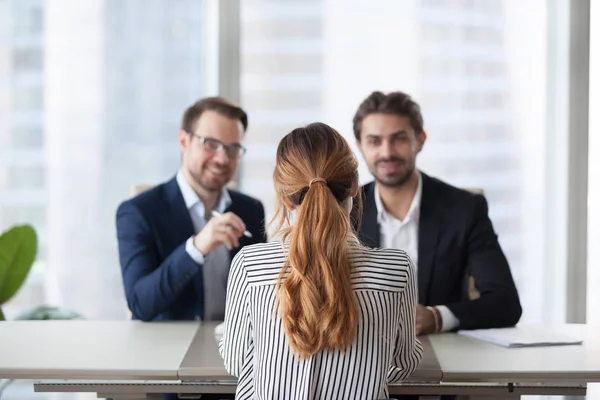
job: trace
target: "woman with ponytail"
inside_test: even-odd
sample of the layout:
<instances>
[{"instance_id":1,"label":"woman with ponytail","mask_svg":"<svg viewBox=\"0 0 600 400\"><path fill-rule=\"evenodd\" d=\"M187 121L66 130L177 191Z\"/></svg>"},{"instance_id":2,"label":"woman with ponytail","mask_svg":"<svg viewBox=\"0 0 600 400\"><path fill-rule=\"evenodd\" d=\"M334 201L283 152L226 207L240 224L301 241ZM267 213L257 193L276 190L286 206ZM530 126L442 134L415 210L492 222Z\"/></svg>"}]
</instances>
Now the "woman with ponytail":
<instances>
[{"instance_id":1,"label":"woman with ponytail","mask_svg":"<svg viewBox=\"0 0 600 400\"><path fill-rule=\"evenodd\" d=\"M350 215L353 207L361 208L358 192L358 162L344 138L332 128L322 123L316 123L294 130L282 139L278 146L273 177L278 203L275 217L281 240L244 247L233 259L229 277L223 337L219 346L227 371L239 378L236 399L361 399L372 400L388 397L388 383L401 381L414 372L422 356L422 347L415 335L416 277L412 262L404 251L393 249L370 249L361 245L356 237Z\"/></svg>"}]
</instances>

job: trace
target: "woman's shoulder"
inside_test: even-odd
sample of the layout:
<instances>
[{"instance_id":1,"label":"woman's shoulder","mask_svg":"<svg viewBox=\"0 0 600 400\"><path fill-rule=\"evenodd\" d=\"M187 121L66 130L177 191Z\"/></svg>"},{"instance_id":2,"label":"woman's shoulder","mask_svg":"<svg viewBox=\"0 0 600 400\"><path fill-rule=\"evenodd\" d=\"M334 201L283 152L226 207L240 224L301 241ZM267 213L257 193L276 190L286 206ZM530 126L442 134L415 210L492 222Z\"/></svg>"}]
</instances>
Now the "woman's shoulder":
<instances>
[{"instance_id":1,"label":"woman's shoulder","mask_svg":"<svg viewBox=\"0 0 600 400\"><path fill-rule=\"evenodd\" d=\"M256 284L271 284L275 283L285 262L285 253L281 242L273 241L275 242L260 243L244 246L240 252L243 256L243 267L246 271L249 281Z\"/></svg>"},{"instance_id":2,"label":"woman's shoulder","mask_svg":"<svg viewBox=\"0 0 600 400\"><path fill-rule=\"evenodd\" d=\"M370 263L374 263L377 265L387 265L391 264L399 266L404 266L408 269L412 263L407 253L403 249L383 248L378 248L360 247L353 252L354 257Z\"/></svg>"},{"instance_id":3,"label":"woman's shoulder","mask_svg":"<svg viewBox=\"0 0 600 400\"><path fill-rule=\"evenodd\" d=\"M353 271L352 277L357 289L367 289L391 291L402 291L414 273L414 268L407 253L403 250L398 249L378 248L361 248L354 252L352 257Z\"/></svg>"},{"instance_id":4,"label":"woman's shoulder","mask_svg":"<svg viewBox=\"0 0 600 400\"><path fill-rule=\"evenodd\" d=\"M244 256L246 259L258 257L262 257L266 255L278 254L279 253L283 254L283 249L281 241L272 241L270 242L262 243L258 243L250 245L244 246L242 249L244 253Z\"/></svg>"}]
</instances>

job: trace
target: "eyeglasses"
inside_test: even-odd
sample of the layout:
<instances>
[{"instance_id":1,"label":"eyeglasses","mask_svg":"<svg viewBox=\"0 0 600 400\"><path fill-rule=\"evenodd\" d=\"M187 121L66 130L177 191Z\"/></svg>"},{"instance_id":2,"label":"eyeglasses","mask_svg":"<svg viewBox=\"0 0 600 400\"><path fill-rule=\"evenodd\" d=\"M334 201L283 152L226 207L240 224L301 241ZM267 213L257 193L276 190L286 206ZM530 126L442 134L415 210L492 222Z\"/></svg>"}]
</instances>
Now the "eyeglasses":
<instances>
[{"instance_id":1,"label":"eyeglasses","mask_svg":"<svg viewBox=\"0 0 600 400\"><path fill-rule=\"evenodd\" d=\"M224 150L226 150L228 157L232 159L237 159L241 157L247 151L242 145L235 143L230 145L226 145L220 141L216 139L205 137L200 136L195 134L191 132L188 132L191 136L197 138L200 142L204 150L212 154L218 153Z\"/></svg>"}]
</instances>

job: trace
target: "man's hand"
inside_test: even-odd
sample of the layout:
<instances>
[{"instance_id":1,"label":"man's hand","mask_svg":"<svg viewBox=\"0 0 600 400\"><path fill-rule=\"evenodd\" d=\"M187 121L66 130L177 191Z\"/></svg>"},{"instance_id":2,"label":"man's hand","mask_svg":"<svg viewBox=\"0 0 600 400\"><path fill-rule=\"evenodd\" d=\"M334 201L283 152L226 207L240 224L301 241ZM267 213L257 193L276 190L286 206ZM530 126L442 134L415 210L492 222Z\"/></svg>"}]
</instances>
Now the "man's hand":
<instances>
[{"instance_id":1,"label":"man's hand","mask_svg":"<svg viewBox=\"0 0 600 400\"><path fill-rule=\"evenodd\" d=\"M231 212L211 218L206 225L194 238L193 242L195 247L205 256L212 251L224 244L228 250L239 247L239 243L238 239L242 236L246 228L244 223L238 216Z\"/></svg>"},{"instance_id":2,"label":"man's hand","mask_svg":"<svg viewBox=\"0 0 600 400\"><path fill-rule=\"evenodd\" d=\"M436 316L433 311L419 304L418 303L416 310L416 335L424 335L434 333L436 329L436 324L435 322Z\"/></svg>"}]
</instances>

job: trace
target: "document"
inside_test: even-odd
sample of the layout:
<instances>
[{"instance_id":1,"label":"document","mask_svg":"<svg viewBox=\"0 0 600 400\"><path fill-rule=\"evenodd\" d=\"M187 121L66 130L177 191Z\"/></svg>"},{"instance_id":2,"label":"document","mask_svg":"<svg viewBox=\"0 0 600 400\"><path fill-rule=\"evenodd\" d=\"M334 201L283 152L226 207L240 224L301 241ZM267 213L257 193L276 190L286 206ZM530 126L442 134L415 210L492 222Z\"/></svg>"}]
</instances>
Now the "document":
<instances>
[{"instance_id":1,"label":"document","mask_svg":"<svg viewBox=\"0 0 600 400\"><path fill-rule=\"evenodd\" d=\"M221 337L222 337L224 330L224 322L219 324L215 327L215 335L220 338Z\"/></svg>"},{"instance_id":2,"label":"document","mask_svg":"<svg viewBox=\"0 0 600 400\"><path fill-rule=\"evenodd\" d=\"M573 337L553 332L547 328L527 327L512 327L510 328L480 329L478 330L462 330L457 333L459 334L496 344L502 346L511 348L528 347L559 346L566 345L580 345L584 342L581 338Z\"/></svg>"}]
</instances>

